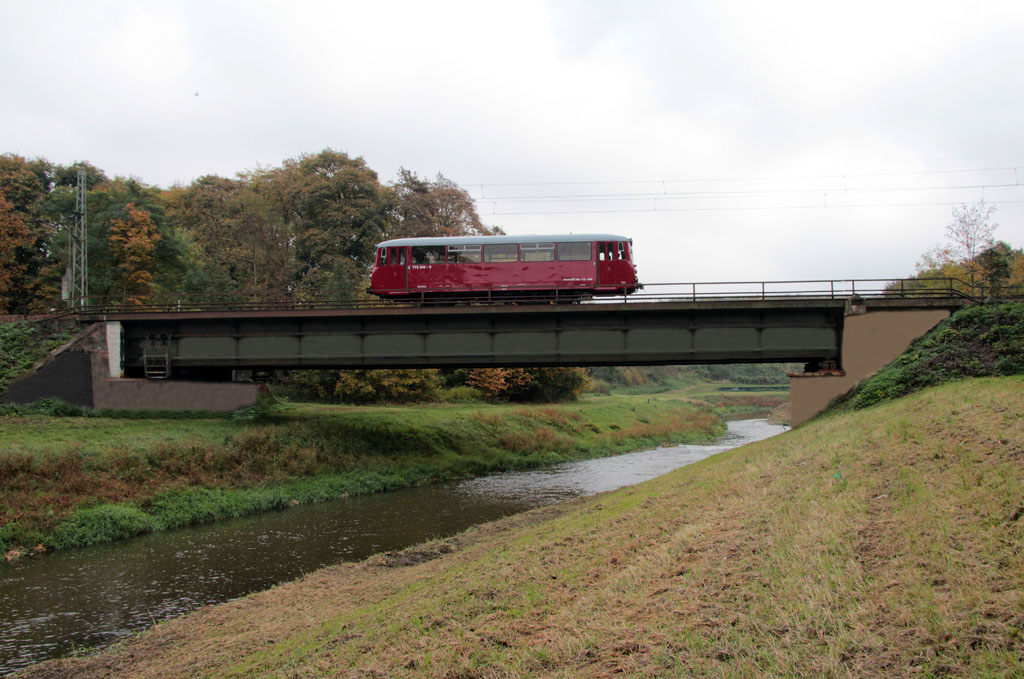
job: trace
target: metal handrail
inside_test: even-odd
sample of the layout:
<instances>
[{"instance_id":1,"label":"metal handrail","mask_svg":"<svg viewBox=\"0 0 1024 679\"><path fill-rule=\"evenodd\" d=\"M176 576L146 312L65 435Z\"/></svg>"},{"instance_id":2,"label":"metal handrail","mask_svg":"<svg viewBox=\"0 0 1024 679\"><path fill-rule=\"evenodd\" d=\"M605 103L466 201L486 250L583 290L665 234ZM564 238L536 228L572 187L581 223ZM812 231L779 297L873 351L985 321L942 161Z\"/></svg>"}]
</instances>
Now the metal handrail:
<instances>
[{"instance_id":1,"label":"metal handrail","mask_svg":"<svg viewBox=\"0 0 1024 679\"><path fill-rule=\"evenodd\" d=\"M292 293L264 297L231 293L180 296L158 295L129 299L93 298L93 303L67 311L79 314L229 311L322 310L366 309L470 304L474 305L545 304L556 302L614 303L675 302L776 300L785 299L953 299L977 301L976 297L965 291L971 288L966 282L953 278L926 279L871 279L693 282L644 284L637 292L591 295L582 300L580 288L560 287L545 290L543 298L538 291L514 291L494 290L482 295L454 295L442 289L412 291L407 298L380 299L368 298L365 291L345 290L325 291L324 295L312 298ZM1024 289L1015 294L1002 295L1007 298L1024 298ZM430 298L435 293L444 295L443 299Z\"/></svg>"}]
</instances>

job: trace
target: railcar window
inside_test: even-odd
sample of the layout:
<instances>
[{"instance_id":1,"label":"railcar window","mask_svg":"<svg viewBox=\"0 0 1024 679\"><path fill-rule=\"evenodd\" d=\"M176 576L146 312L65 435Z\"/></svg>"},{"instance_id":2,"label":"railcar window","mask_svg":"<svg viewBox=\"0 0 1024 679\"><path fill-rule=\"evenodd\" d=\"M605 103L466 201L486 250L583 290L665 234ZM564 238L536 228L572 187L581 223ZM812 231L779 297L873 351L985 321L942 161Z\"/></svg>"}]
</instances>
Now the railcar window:
<instances>
[{"instance_id":1,"label":"railcar window","mask_svg":"<svg viewBox=\"0 0 1024 679\"><path fill-rule=\"evenodd\" d=\"M448 247L448 261L451 263L479 263L481 260L481 245L453 245Z\"/></svg>"},{"instance_id":2,"label":"railcar window","mask_svg":"<svg viewBox=\"0 0 1024 679\"><path fill-rule=\"evenodd\" d=\"M554 257L555 247L554 243L520 243L521 258L523 262L541 262L554 261Z\"/></svg>"},{"instance_id":3,"label":"railcar window","mask_svg":"<svg viewBox=\"0 0 1024 679\"><path fill-rule=\"evenodd\" d=\"M558 243L557 255L558 261L584 261L592 259L592 244L588 242L575 242L571 243Z\"/></svg>"},{"instance_id":4,"label":"railcar window","mask_svg":"<svg viewBox=\"0 0 1024 679\"><path fill-rule=\"evenodd\" d=\"M624 242L618 242L618 260L626 260L626 251Z\"/></svg>"},{"instance_id":5,"label":"railcar window","mask_svg":"<svg viewBox=\"0 0 1024 679\"><path fill-rule=\"evenodd\" d=\"M507 243L505 244L493 244L484 246L484 262L517 262L519 259L518 246L514 243Z\"/></svg>"},{"instance_id":6,"label":"railcar window","mask_svg":"<svg viewBox=\"0 0 1024 679\"><path fill-rule=\"evenodd\" d=\"M442 244L441 246L415 246L411 248L412 252L412 264L437 264L445 262L445 248Z\"/></svg>"},{"instance_id":7,"label":"railcar window","mask_svg":"<svg viewBox=\"0 0 1024 679\"><path fill-rule=\"evenodd\" d=\"M388 256L387 248L379 248L379 254L378 261L379 265L387 265L387 254Z\"/></svg>"},{"instance_id":8,"label":"railcar window","mask_svg":"<svg viewBox=\"0 0 1024 679\"><path fill-rule=\"evenodd\" d=\"M390 261L391 265L399 265L404 266L406 263L406 251L404 247L390 248Z\"/></svg>"}]
</instances>

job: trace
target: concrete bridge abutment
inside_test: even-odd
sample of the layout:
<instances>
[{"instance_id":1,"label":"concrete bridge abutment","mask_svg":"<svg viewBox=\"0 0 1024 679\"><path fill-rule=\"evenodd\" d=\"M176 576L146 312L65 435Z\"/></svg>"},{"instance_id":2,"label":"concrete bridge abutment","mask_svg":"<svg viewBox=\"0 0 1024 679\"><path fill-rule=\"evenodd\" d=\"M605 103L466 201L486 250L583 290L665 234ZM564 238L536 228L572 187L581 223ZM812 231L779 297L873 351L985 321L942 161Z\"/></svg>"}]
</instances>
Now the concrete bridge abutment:
<instances>
[{"instance_id":1,"label":"concrete bridge abutment","mask_svg":"<svg viewBox=\"0 0 1024 679\"><path fill-rule=\"evenodd\" d=\"M839 368L791 374L790 389L792 426L798 426L826 408L830 401L844 393L863 379L875 373L902 353L916 339L925 334L950 315L950 310L941 308L901 309L876 309L852 304L847 307L841 338L841 358Z\"/></svg>"},{"instance_id":2,"label":"concrete bridge abutment","mask_svg":"<svg viewBox=\"0 0 1024 679\"><path fill-rule=\"evenodd\" d=\"M125 378L122 365L120 323L94 323L42 362L30 373L13 382L4 395L3 403L28 404L43 398L54 397L70 404L89 408L128 410L203 410L228 412L256 404L259 394L259 385L249 382L223 382L180 380L153 380L141 378Z\"/></svg>"}]
</instances>

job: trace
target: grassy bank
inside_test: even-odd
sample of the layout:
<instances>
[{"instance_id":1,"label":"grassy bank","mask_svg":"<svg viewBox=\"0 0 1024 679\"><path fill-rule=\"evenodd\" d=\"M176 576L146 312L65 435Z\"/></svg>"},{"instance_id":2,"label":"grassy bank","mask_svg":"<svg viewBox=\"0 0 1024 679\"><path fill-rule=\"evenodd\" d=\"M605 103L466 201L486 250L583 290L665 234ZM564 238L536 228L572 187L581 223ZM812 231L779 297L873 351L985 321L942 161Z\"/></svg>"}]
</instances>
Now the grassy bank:
<instances>
[{"instance_id":1,"label":"grassy bank","mask_svg":"<svg viewBox=\"0 0 1024 679\"><path fill-rule=\"evenodd\" d=\"M143 533L350 495L376 492L434 481L508 470L534 468L567 460L624 452L671 442L709 440L725 430L721 419L706 407L676 398L609 396L569 404L529 407L476 404L409 407L351 407L316 405L283 405L251 418L212 415L112 416L63 417L10 408L0 422L0 549L14 557L32 549L59 549L119 539Z\"/></svg>"},{"instance_id":2,"label":"grassy bank","mask_svg":"<svg viewBox=\"0 0 1024 679\"><path fill-rule=\"evenodd\" d=\"M180 676L595 677L628 676L757 677L1022 676L1024 666L1024 379L1013 377L964 381L928 390L893 403L812 422L786 435L719 455L645 484L524 514L404 552L324 569L301 580L169 622L94 657L48 663L29 670L28 677L165 677Z\"/></svg>"}]
</instances>

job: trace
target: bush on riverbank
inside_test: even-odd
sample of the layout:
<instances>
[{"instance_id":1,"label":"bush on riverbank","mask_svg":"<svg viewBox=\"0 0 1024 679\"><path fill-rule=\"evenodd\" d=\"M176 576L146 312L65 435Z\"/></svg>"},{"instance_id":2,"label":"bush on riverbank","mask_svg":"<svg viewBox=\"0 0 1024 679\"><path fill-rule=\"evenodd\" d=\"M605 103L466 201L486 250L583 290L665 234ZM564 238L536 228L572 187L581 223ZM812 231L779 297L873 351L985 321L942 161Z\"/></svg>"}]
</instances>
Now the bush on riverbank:
<instances>
[{"instance_id":1,"label":"bush on riverbank","mask_svg":"<svg viewBox=\"0 0 1024 679\"><path fill-rule=\"evenodd\" d=\"M916 341L901 355L874 375L864 380L846 394L836 399L831 406L831 410L855 410L953 380L972 377L1024 375L1024 301L993 305L981 305L965 308L955 313L926 335Z\"/></svg>"},{"instance_id":2,"label":"bush on riverbank","mask_svg":"<svg viewBox=\"0 0 1024 679\"><path fill-rule=\"evenodd\" d=\"M528 469L568 460L631 451L666 443L707 441L725 430L721 419L707 408L680 400L610 397L587 402L539 407L478 405L407 408L364 408L306 405L279 406L252 420L217 416L191 420L44 417L23 410L0 420L14 426L0 429L0 503L7 511L0 515L0 551L41 544L47 548L63 548L106 541L131 535L339 497L506 470Z\"/></svg>"}]
</instances>

